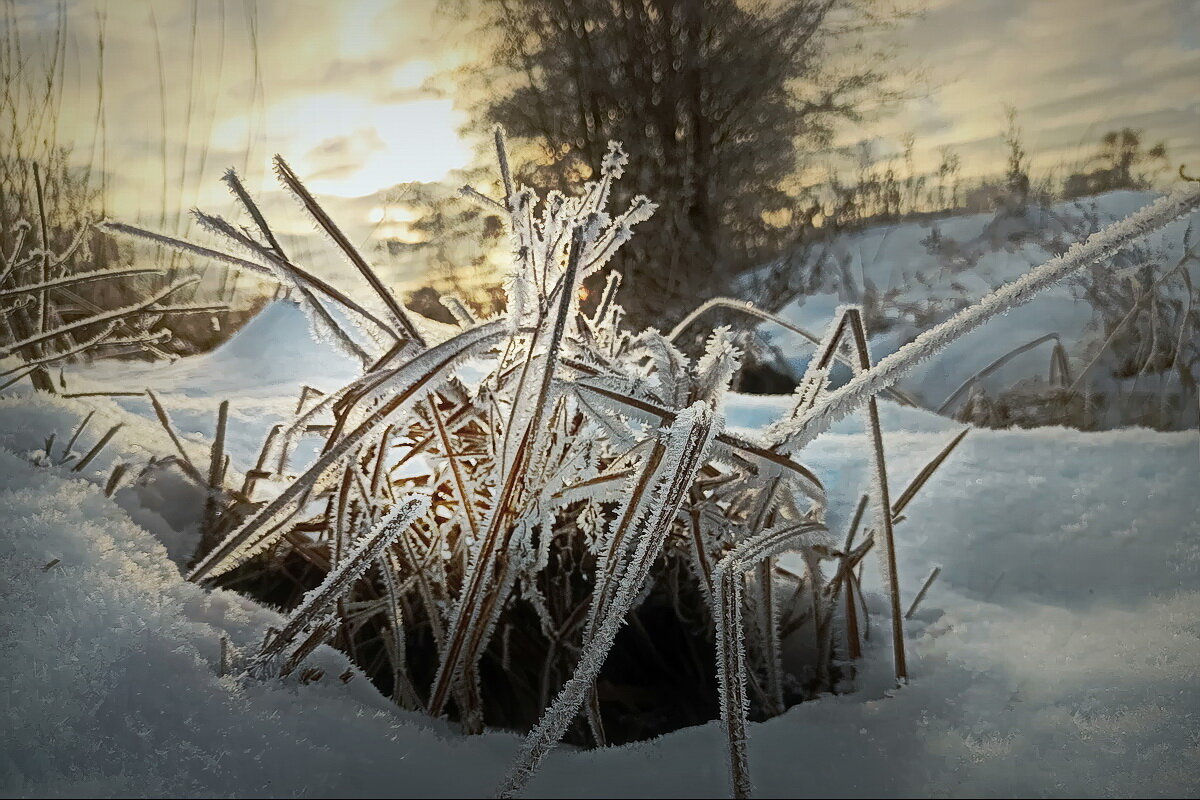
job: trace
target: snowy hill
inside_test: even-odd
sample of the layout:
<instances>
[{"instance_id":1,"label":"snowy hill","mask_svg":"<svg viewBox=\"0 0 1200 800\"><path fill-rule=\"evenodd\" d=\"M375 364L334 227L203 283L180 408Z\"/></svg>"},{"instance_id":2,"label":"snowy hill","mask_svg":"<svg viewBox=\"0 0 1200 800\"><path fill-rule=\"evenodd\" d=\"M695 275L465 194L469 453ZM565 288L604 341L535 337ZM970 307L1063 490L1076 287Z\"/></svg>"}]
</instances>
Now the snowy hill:
<instances>
[{"instance_id":1,"label":"snowy hill","mask_svg":"<svg viewBox=\"0 0 1200 800\"><path fill-rule=\"evenodd\" d=\"M820 337L840 304L853 303L866 306L873 358L882 358L955 311L1050 258L1068 244L1085 237L1097 224L1123 218L1152 200L1154 194L1119 190L1085 201L1062 203L1046 209L1031 207L1020 216L999 212L881 226L837 237L808 255L806 263L792 266L795 291L804 292L779 313L785 319ZM1098 350L1106 335L1098 309L1088 300L1079 280L1061 283L960 340L907 376L900 386L929 409L941 406L964 382L1012 350L1051 333L1067 351L1070 371L1076 377ZM1116 260L1105 272L1117 284L1144 277L1135 273L1138 266L1153 265L1158 276L1183 260L1188 219L1174 223ZM1054 340L1049 340L1009 360L980 383L993 394L1024 380L1047 380ZM759 329L796 374L801 374L813 347L801 336L764 323ZM1110 364L1103 362L1086 376L1081 387L1096 392L1112 391L1116 384ZM1152 374L1142 380L1143 389L1167 381L1167 392L1179 392L1175 376ZM1200 286L1200 259L1183 264L1193 286ZM1125 381L1123 389L1133 389L1133 381ZM948 410L951 414L960 404L956 401Z\"/></svg>"},{"instance_id":2,"label":"snowy hill","mask_svg":"<svg viewBox=\"0 0 1200 800\"><path fill-rule=\"evenodd\" d=\"M295 391L298 386L306 384L318 388L335 388L358 374L358 369L332 345L312 338L308 321L303 311L293 302L281 300L272 302L227 341L210 354L182 359L172 364L110 361L100 361L77 372L78 377L104 383L119 382L138 388L144 386L163 392L193 397L220 397L235 393L239 397L268 397Z\"/></svg>"}]
</instances>

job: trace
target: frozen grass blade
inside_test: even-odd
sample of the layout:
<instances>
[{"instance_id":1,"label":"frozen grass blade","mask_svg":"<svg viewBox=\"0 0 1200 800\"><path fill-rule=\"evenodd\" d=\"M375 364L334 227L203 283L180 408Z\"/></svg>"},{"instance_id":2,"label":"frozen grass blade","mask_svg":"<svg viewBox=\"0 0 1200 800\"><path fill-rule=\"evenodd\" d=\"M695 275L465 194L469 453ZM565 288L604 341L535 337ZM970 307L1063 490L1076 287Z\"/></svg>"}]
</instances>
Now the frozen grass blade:
<instances>
[{"instance_id":1,"label":"frozen grass blade","mask_svg":"<svg viewBox=\"0 0 1200 800\"><path fill-rule=\"evenodd\" d=\"M332 219L316 201L290 167L280 156L276 155L273 160L279 180L297 199L318 225L330 238L367 282L388 310L401 332L410 339L420 344L425 342L406 312L370 266Z\"/></svg>"},{"instance_id":2,"label":"frozen grass blade","mask_svg":"<svg viewBox=\"0 0 1200 800\"><path fill-rule=\"evenodd\" d=\"M265 644L248 670L252 675L261 676L270 672L272 663L304 629L320 625L320 618L346 591L413 520L425 513L428 507L428 497L414 496L404 500L375 526L337 567L328 574L320 586L306 594L298 607L293 611L284 627Z\"/></svg>"},{"instance_id":3,"label":"frozen grass blade","mask_svg":"<svg viewBox=\"0 0 1200 800\"><path fill-rule=\"evenodd\" d=\"M594 639L580 654L576 669L540 722L528 736L509 774L497 792L498 797L513 797L523 788L547 753L558 743L569 724L580 711L614 641L622 621L631 609L645 582L698 469L711 444L713 434L721 423L705 403L697 403L678 415L663 444L663 480L658 489L659 503L646 519L634 552L620 579L620 587L598 628Z\"/></svg>"},{"instance_id":4,"label":"frozen grass blade","mask_svg":"<svg viewBox=\"0 0 1200 800\"><path fill-rule=\"evenodd\" d=\"M823 525L815 523L804 523L760 532L741 543L718 564L713 577L719 598L716 635L719 691L722 724L725 728L733 798L748 798L751 793L750 769L746 745L748 740L747 727L749 704L747 693L748 676L746 671L745 634L742 614L744 574L762 563L769 563L772 556L785 551L799 549L811 543L830 544Z\"/></svg>"},{"instance_id":5,"label":"frozen grass blade","mask_svg":"<svg viewBox=\"0 0 1200 800\"><path fill-rule=\"evenodd\" d=\"M573 240L558 302L554 325L546 346L540 386L511 465L502 468L503 487L498 495L487 526L479 541L449 628L447 647L431 691L430 712L440 714L448 698L450 689L466 669L473 668L499 611L496 589L507 586L507 564L500 565L501 574L496 575L498 558L511 534L511 524L515 521L524 491L525 470L532 459L551 398L555 366L571 308L575 298L575 284L585 231L581 226L573 232ZM527 365L534 359L531 348Z\"/></svg>"},{"instance_id":6,"label":"frozen grass blade","mask_svg":"<svg viewBox=\"0 0 1200 800\"><path fill-rule=\"evenodd\" d=\"M265 248L243 231L237 229L223 218L195 211L193 215L201 226L212 233L220 235L256 254L274 266L278 276L298 292L303 300L304 306L317 320L320 328L341 348L358 359L365 367L374 360L330 313L310 289L298 276L282 250Z\"/></svg>"},{"instance_id":7,"label":"frozen grass blade","mask_svg":"<svg viewBox=\"0 0 1200 800\"><path fill-rule=\"evenodd\" d=\"M863 494L857 506L842 550L843 554L838 576L839 580L834 583L834 600L836 600L836 593L843 585L851 580L853 567L849 561L849 555L869 498ZM861 645L857 611L853 591L847 587L845 591L845 616L846 624L847 656L852 661L861 658ZM832 636L832 623L829 632Z\"/></svg>"},{"instance_id":8,"label":"frozen grass blade","mask_svg":"<svg viewBox=\"0 0 1200 800\"><path fill-rule=\"evenodd\" d=\"M883 535L883 546L880 552L886 589L888 593L891 614L894 667L897 680L902 683L907 681L907 665L900 605L899 580L896 561L892 510L883 439L879 418L877 399L873 395L867 399L866 415L871 437L871 465L873 489L871 493L876 505L876 525ZM865 329L858 309L846 309L846 319L852 335L853 348L858 358L858 374L864 374L871 369L871 364Z\"/></svg>"},{"instance_id":9,"label":"frozen grass blade","mask_svg":"<svg viewBox=\"0 0 1200 800\"><path fill-rule=\"evenodd\" d=\"M273 445L282 429L282 425L276 424L271 429L264 441L254 468L246 473L241 491L242 495L247 499L252 499L256 485L258 480L270 477L271 473L265 469L267 460Z\"/></svg>"},{"instance_id":10,"label":"frozen grass blade","mask_svg":"<svg viewBox=\"0 0 1200 800\"><path fill-rule=\"evenodd\" d=\"M0 291L0 300L25 294L35 293L42 294L65 287L104 280L123 279L144 275L163 275L165 271L155 268L122 268L120 269L96 270L88 272L74 273L46 280L40 283L24 285Z\"/></svg>"},{"instance_id":11,"label":"frozen grass blade","mask_svg":"<svg viewBox=\"0 0 1200 800\"><path fill-rule=\"evenodd\" d=\"M491 343L500 335L503 322L495 321L462 333L443 343L427 350L397 370L391 380L396 387L396 393L356 428L329 445L326 450L305 473L200 561L187 578L195 582L210 579L232 568L263 549L283 532L277 530L277 524L286 513L310 491L314 484L344 459L374 431L383 428L392 416L413 403L438 380L450 366L473 350Z\"/></svg>"},{"instance_id":12,"label":"frozen grass blade","mask_svg":"<svg viewBox=\"0 0 1200 800\"><path fill-rule=\"evenodd\" d=\"M119 487L124 476L128 469L128 465L124 463L120 463L115 465L105 485L104 491L105 497L112 497Z\"/></svg>"},{"instance_id":13,"label":"frozen grass blade","mask_svg":"<svg viewBox=\"0 0 1200 800\"><path fill-rule=\"evenodd\" d=\"M225 264L238 269L242 269L277 282L279 277L275 270L259 263L125 223L105 221L97 224L98 228L110 233L151 242L176 251ZM391 332L391 327L340 290L322 279L302 269L293 263L288 262L288 269L298 280L362 318L371 322L382 331Z\"/></svg>"}]
</instances>

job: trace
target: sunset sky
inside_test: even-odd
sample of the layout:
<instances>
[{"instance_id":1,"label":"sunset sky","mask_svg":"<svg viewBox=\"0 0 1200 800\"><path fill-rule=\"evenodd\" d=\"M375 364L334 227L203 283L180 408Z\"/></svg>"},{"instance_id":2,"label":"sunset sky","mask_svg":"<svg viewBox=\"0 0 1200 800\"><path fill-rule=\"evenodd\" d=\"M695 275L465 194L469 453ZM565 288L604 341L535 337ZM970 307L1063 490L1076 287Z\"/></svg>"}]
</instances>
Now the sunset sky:
<instances>
[{"instance_id":1,"label":"sunset sky","mask_svg":"<svg viewBox=\"0 0 1200 800\"><path fill-rule=\"evenodd\" d=\"M436 11L437 0L355 0L351 2L299 2L295 0L163 0L69 0L64 4L67 34L60 135L73 141L78 156L106 170L110 215L149 222L158 218L164 198L169 209L227 203L218 177L231 164L248 174L251 187L270 188L265 171L271 153L282 152L316 192L336 198L361 198L404 182L440 180L472 159L472 144L459 135L466 118L444 73L474 55L466 26ZM927 0L924 15L907 22L894 34L903 62L922 67L927 77L913 98L867 125L842 130L840 145L873 138L879 152L895 151L906 132L915 135L918 169L935 167L938 149L951 145L961 157L967 176L1001 169L1005 103L1017 108L1036 172L1081 159L1104 131L1127 126L1144 129L1149 140L1166 142L1171 161L1200 169L1200 3L1187 0ZM46 52L57 23L56 4L45 0L6 0L6 25L16 25L30 53ZM372 201L347 205L363 222L390 224Z\"/></svg>"}]
</instances>

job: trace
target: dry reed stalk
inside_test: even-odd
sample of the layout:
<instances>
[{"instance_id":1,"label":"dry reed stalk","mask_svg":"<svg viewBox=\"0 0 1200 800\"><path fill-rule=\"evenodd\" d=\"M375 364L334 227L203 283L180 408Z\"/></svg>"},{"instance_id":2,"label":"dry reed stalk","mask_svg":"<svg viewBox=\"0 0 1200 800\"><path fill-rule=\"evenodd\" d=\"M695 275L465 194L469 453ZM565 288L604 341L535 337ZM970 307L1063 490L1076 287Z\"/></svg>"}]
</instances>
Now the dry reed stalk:
<instances>
[{"instance_id":1,"label":"dry reed stalk","mask_svg":"<svg viewBox=\"0 0 1200 800\"><path fill-rule=\"evenodd\" d=\"M112 497L118 488L123 477L128 469L128 465L124 463L118 463L113 469L105 485L104 492L107 497Z\"/></svg>"},{"instance_id":2,"label":"dry reed stalk","mask_svg":"<svg viewBox=\"0 0 1200 800\"><path fill-rule=\"evenodd\" d=\"M145 394L150 400L158 421L167 433L180 458L180 465L184 472L199 485L204 485L205 482L199 470L194 464L183 446L182 442L174 430L167 411L153 391L147 387Z\"/></svg>"},{"instance_id":3,"label":"dry reed stalk","mask_svg":"<svg viewBox=\"0 0 1200 800\"><path fill-rule=\"evenodd\" d=\"M201 549L206 550L211 548L218 517L222 504L221 496L224 489L224 482L227 465L225 453L225 442L228 421L229 401L224 399L219 406L214 438L211 448L206 497L201 525Z\"/></svg>"},{"instance_id":4,"label":"dry reed stalk","mask_svg":"<svg viewBox=\"0 0 1200 800\"><path fill-rule=\"evenodd\" d=\"M103 450L124 424L118 423L108 430L94 446L80 460L72 469L72 472L82 472Z\"/></svg>"},{"instance_id":5,"label":"dry reed stalk","mask_svg":"<svg viewBox=\"0 0 1200 800\"><path fill-rule=\"evenodd\" d=\"M914 598L908 610L903 617L907 620L911 620L913 616L929 589L940 574L942 568L940 565L934 567L925 580L921 588Z\"/></svg>"}]
</instances>

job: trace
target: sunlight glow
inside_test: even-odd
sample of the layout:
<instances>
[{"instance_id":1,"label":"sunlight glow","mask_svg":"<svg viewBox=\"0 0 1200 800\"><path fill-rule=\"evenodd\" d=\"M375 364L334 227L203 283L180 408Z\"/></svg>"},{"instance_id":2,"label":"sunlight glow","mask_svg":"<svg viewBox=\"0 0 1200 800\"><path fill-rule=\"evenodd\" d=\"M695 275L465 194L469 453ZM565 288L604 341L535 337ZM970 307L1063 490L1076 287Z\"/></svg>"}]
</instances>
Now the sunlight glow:
<instances>
[{"instance_id":1,"label":"sunlight glow","mask_svg":"<svg viewBox=\"0 0 1200 800\"><path fill-rule=\"evenodd\" d=\"M267 108L265 129L271 132L270 148L287 158L314 192L345 197L361 197L409 181L438 181L452 170L466 165L471 152L456 132L466 120L449 99L425 99L389 104L375 104L369 98L342 92L327 92L294 97ZM245 139L249 118L240 116L219 127L216 140L227 147Z\"/></svg>"},{"instance_id":2,"label":"sunlight glow","mask_svg":"<svg viewBox=\"0 0 1200 800\"><path fill-rule=\"evenodd\" d=\"M392 75L393 84L398 88L407 89L419 88L423 83L435 73L436 69L431 62L424 60L413 60L405 63L395 69Z\"/></svg>"},{"instance_id":3,"label":"sunlight glow","mask_svg":"<svg viewBox=\"0 0 1200 800\"><path fill-rule=\"evenodd\" d=\"M418 219L418 214L409 208L401 206L380 206L372 209L369 215L369 220L376 224L385 222L394 223L408 223Z\"/></svg>"}]
</instances>

